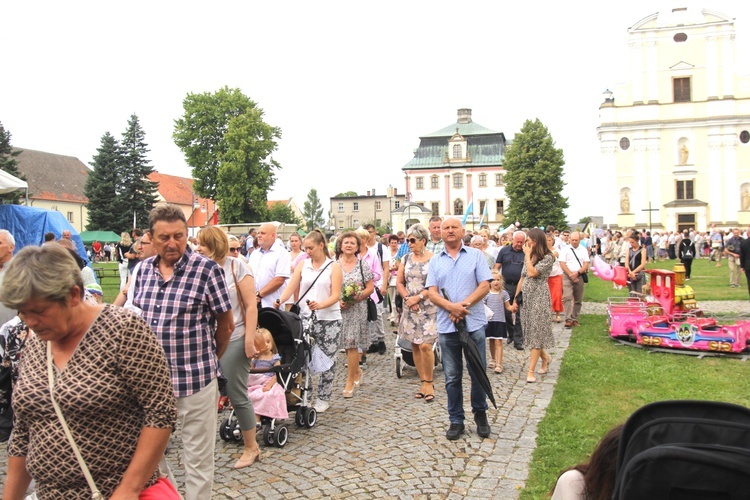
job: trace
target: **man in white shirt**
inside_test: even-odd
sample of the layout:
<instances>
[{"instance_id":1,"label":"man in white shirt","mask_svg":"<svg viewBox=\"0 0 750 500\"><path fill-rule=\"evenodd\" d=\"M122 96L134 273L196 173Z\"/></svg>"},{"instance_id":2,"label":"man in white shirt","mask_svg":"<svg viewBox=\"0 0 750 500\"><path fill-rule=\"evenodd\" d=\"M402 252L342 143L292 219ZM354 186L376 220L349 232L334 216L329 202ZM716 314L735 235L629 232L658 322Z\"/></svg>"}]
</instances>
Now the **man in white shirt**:
<instances>
[{"instance_id":1,"label":"man in white shirt","mask_svg":"<svg viewBox=\"0 0 750 500\"><path fill-rule=\"evenodd\" d=\"M272 307L276 299L280 297L284 283L290 276L290 255L281 241L277 239L277 230L273 224L262 224L257 231L258 249L252 252L247 260L255 278L256 296L259 307Z\"/></svg>"},{"instance_id":2,"label":"man in white shirt","mask_svg":"<svg viewBox=\"0 0 750 500\"><path fill-rule=\"evenodd\" d=\"M575 232L570 235L570 244L560 256L559 261L564 274L563 283L563 299L566 319L565 322L565 327L570 328L574 326L579 326L578 318L582 305L585 284L583 280L583 275L587 272L590 260L587 249L579 244L583 233Z\"/></svg>"},{"instance_id":3,"label":"man in white shirt","mask_svg":"<svg viewBox=\"0 0 750 500\"><path fill-rule=\"evenodd\" d=\"M389 247L377 241L377 230L373 224L366 224L363 228L369 232L369 237L366 244L367 248L367 253L371 255L371 258L381 263L383 270L381 276L374 282L376 289L377 287L384 298L387 293L389 270L389 265L391 256ZM382 355L386 354L386 349L383 320L384 305L384 301L381 301L376 308L378 315L376 321L368 322L371 344L366 353L372 353L377 352Z\"/></svg>"}]
</instances>

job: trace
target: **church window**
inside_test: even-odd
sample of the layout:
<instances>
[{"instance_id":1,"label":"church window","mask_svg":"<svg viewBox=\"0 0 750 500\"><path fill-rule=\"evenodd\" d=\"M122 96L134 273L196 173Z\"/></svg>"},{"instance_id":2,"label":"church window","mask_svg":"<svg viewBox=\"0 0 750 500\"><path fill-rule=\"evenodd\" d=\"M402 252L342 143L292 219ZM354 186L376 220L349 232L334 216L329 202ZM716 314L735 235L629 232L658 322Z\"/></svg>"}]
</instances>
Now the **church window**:
<instances>
[{"instance_id":1,"label":"church window","mask_svg":"<svg viewBox=\"0 0 750 500\"><path fill-rule=\"evenodd\" d=\"M678 33L674 35L673 40L678 43L684 42L688 39L687 34L683 33Z\"/></svg>"},{"instance_id":2,"label":"church window","mask_svg":"<svg viewBox=\"0 0 750 500\"><path fill-rule=\"evenodd\" d=\"M674 102L691 102L691 86L690 77L684 77L682 78L674 78L673 81L674 98Z\"/></svg>"},{"instance_id":3,"label":"church window","mask_svg":"<svg viewBox=\"0 0 750 500\"><path fill-rule=\"evenodd\" d=\"M629 149L630 145L630 140L626 137L622 137L619 142L620 148L624 151Z\"/></svg>"},{"instance_id":4,"label":"church window","mask_svg":"<svg viewBox=\"0 0 750 500\"><path fill-rule=\"evenodd\" d=\"M694 180L676 180L676 200L690 200L694 199Z\"/></svg>"}]
</instances>

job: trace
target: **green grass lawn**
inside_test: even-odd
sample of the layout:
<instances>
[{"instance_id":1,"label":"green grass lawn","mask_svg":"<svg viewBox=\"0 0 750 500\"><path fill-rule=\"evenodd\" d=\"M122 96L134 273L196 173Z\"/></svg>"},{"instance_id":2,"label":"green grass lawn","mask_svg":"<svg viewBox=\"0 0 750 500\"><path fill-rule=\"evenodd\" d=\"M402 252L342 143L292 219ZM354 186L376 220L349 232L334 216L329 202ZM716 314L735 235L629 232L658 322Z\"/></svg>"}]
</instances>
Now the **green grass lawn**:
<instances>
[{"instance_id":1,"label":"green grass lawn","mask_svg":"<svg viewBox=\"0 0 750 500\"><path fill-rule=\"evenodd\" d=\"M112 303L118 295L120 282L119 277L107 277L100 280L100 284L103 290L103 301L106 303ZM99 262L94 265L97 267L102 267L106 269L112 269L116 271L118 268L117 262Z\"/></svg>"},{"instance_id":2,"label":"green grass lawn","mask_svg":"<svg viewBox=\"0 0 750 500\"><path fill-rule=\"evenodd\" d=\"M729 288L729 268L726 260L722 260L722 266L717 268L715 263L705 259L696 259L692 265L691 280L686 283L694 289L696 301L723 300L748 300L748 291L744 271L741 275L741 288ZM626 287L620 290L614 289L612 282L602 280L590 273L590 278L585 290L585 300L593 302L606 302L607 297L628 296L628 291ZM677 260L672 261L668 260L663 262L656 262L648 265L648 269L663 269L672 270Z\"/></svg>"},{"instance_id":3,"label":"green grass lawn","mask_svg":"<svg viewBox=\"0 0 750 500\"><path fill-rule=\"evenodd\" d=\"M650 402L672 399L700 399L730 402L750 407L750 392L745 389L744 381L750 377L750 363L728 358L699 358L692 356L656 353L617 344L609 339L604 316L582 316L580 327L574 330L569 347L566 352L552 400L538 429L537 447L534 453L526 486L521 495L522 499L543 498L562 469L587 459L599 439L614 425L624 422L633 411Z\"/></svg>"}]
</instances>

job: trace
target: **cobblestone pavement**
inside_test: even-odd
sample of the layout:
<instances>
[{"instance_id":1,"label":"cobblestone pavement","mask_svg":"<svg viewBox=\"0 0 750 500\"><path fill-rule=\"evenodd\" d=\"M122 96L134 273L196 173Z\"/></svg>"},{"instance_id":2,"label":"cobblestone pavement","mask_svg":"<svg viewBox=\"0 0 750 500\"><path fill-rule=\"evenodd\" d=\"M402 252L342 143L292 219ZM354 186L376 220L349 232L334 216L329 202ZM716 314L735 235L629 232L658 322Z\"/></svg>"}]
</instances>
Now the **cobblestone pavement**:
<instances>
[{"instance_id":1,"label":"cobblestone pavement","mask_svg":"<svg viewBox=\"0 0 750 500\"><path fill-rule=\"evenodd\" d=\"M368 356L364 385L350 400L340 397L344 381L343 353L339 357L336 387L330 409L320 416L317 425L310 429L298 428L291 422L288 444L282 449L261 444L263 461L238 472L231 468L242 451L239 443L223 441L217 437L214 499L261 498L404 498L442 499L447 498L517 498L528 474L528 467L536 442L536 429L550 401L570 332L554 324L557 348L550 352L554 360L547 375L537 375L538 383L526 384L528 353L505 345L504 374L490 373L498 409L487 412L493 433L489 439L478 438L466 397L466 432L459 440L451 442L444 438L448 423L442 368L435 372L436 399L432 404L413 398L419 384L416 371L407 365L400 380L396 375L393 349L395 335L387 334L388 354ZM181 444L177 433L167 458L180 485L183 481L179 452ZM4 477L8 462L4 445L0 454L0 477ZM468 394L468 374L463 385Z\"/></svg>"}]
</instances>

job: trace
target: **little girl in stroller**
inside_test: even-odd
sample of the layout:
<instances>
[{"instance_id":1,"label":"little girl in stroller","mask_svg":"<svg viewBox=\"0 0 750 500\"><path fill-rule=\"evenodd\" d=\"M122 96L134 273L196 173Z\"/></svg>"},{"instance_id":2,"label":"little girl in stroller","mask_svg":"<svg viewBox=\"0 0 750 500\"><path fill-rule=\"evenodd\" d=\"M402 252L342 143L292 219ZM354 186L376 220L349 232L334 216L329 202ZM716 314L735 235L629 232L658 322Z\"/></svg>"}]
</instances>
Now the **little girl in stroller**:
<instances>
[{"instance_id":1,"label":"little girl in stroller","mask_svg":"<svg viewBox=\"0 0 750 500\"><path fill-rule=\"evenodd\" d=\"M256 414L265 417L283 420L288 418L287 404L284 387L276 381L276 372L270 371L273 366L280 366L281 359L271 333L268 329L262 328L257 331L263 335L265 347L251 363L251 372L248 377L248 396L252 402ZM255 373L255 371L263 371L263 373Z\"/></svg>"}]
</instances>

